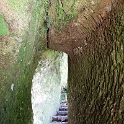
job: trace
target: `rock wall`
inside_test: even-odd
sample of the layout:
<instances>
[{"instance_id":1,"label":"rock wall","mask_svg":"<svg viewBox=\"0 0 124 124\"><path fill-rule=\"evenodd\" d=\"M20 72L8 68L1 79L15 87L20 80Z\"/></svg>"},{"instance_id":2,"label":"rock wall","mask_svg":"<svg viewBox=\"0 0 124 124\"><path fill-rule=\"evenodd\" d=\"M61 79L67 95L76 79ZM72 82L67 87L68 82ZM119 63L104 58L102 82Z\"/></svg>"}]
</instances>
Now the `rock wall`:
<instances>
[{"instance_id":1,"label":"rock wall","mask_svg":"<svg viewBox=\"0 0 124 124\"><path fill-rule=\"evenodd\" d=\"M32 79L39 62L44 55L44 53L47 59L52 54L52 61L56 60L59 53L47 52L47 47L55 50L67 52L70 56L69 61L69 84L68 82L69 90L68 96L69 104L69 124L96 123L123 123L123 100L123 75L124 71L123 68L124 56L123 25L124 20L123 16L124 4L123 0L114 1L108 0L97 0L91 1L87 0L83 1L71 0L70 1L62 0L53 1L47 0L31 0L27 1L23 0L2 0L0 3L0 22L1 20L0 29L0 111L0 123L11 124L31 124L33 119L31 100ZM59 62L55 67L54 62L50 68L57 67L57 71L53 69L57 74L59 70ZM57 80L55 78L55 83L59 78L58 74ZM54 83L55 87L59 84Z\"/></svg>"},{"instance_id":2,"label":"rock wall","mask_svg":"<svg viewBox=\"0 0 124 124\"><path fill-rule=\"evenodd\" d=\"M109 123L116 124L124 124L124 33L123 29L124 25L124 2L120 0L114 3L110 12L96 30L91 33L86 39L86 43L85 48L82 44L82 49L77 48L78 52L74 54L73 58L69 58L69 80L68 84L69 90L68 88L69 116L68 123L71 124L111 124Z\"/></svg>"},{"instance_id":3,"label":"rock wall","mask_svg":"<svg viewBox=\"0 0 124 124\"><path fill-rule=\"evenodd\" d=\"M51 102L58 104L60 91L60 64L59 59L60 59L59 55L60 53L56 52L52 52L47 49L47 32L48 28L45 24L47 10L47 6L48 0L43 1L37 0L38 1L32 0L27 1L23 0L21 1L19 0L4 0L0 2L0 123L3 124L28 124L33 123L33 118L31 98L31 94L32 82L33 76L38 65L38 62L43 60L47 63L51 64L46 70L46 72L49 71L48 73L52 78L50 87L48 80L51 81L49 76L47 81L47 75L44 74L44 80L46 80L43 85L48 86L46 89L47 91L51 90L51 96L49 96L51 99L47 101L41 111ZM53 114L57 106L53 107L53 104L51 108L53 109L50 113L47 111L43 115L49 114L48 115ZM43 123L46 123L47 123L50 118L48 116L46 122L45 122L43 118ZM39 64L41 67L45 66L44 63ZM58 99L58 101L54 101L54 99ZM53 94L57 93L56 96ZM36 79L34 78L33 82ZM45 56L45 58L41 57Z\"/></svg>"}]
</instances>

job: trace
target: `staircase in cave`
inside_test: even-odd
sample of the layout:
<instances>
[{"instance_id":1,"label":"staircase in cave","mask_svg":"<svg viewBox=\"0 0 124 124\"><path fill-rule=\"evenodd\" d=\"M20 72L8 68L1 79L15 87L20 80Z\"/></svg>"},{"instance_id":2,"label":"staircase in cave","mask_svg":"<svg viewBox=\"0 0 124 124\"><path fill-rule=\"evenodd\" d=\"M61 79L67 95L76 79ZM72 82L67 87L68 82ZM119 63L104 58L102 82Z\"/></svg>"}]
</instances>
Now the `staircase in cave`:
<instances>
[{"instance_id":1,"label":"staircase in cave","mask_svg":"<svg viewBox=\"0 0 124 124\"><path fill-rule=\"evenodd\" d=\"M65 103L62 102L60 105L60 106L59 110L55 116L52 116L52 122L49 124L68 124L68 107L67 103L63 102Z\"/></svg>"}]
</instances>

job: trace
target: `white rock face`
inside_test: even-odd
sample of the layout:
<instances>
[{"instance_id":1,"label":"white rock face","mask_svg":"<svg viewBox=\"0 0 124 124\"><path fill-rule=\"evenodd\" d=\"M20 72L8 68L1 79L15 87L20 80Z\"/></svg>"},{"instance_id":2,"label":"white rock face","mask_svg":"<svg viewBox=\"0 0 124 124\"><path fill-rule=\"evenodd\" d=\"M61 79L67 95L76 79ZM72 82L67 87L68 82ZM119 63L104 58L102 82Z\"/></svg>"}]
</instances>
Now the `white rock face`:
<instances>
[{"instance_id":1,"label":"white rock face","mask_svg":"<svg viewBox=\"0 0 124 124\"><path fill-rule=\"evenodd\" d=\"M32 86L32 107L34 116L33 117L33 124L47 124L50 122L53 115L57 113L56 112L58 109L60 105L60 101L61 85L66 84L67 82L67 71L66 73L67 65L67 55L62 56L64 57L58 57L55 61L51 59L41 60L41 66L39 66L36 70L36 72L32 81L33 85ZM61 79L62 77L62 81ZM59 62L61 63L58 63Z\"/></svg>"},{"instance_id":2,"label":"white rock face","mask_svg":"<svg viewBox=\"0 0 124 124\"><path fill-rule=\"evenodd\" d=\"M68 58L67 54L63 53L63 57L62 55L60 62L62 62L60 64L61 78L61 84L63 85L67 85L68 73Z\"/></svg>"}]
</instances>

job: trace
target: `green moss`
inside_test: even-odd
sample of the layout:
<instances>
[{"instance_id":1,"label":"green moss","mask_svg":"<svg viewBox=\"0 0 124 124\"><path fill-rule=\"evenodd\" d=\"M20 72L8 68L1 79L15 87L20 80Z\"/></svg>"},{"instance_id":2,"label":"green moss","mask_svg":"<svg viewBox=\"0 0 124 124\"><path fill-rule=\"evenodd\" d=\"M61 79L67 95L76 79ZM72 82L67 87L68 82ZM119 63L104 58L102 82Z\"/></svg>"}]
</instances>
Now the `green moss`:
<instances>
[{"instance_id":1,"label":"green moss","mask_svg":"<svg viewBox=\"0 0 124 124\"><path fill-rule=\"evenodd\" d=\"M31 3L32 10L31 11L31 17L30 24L28 28L28 30L24 31L23 35L22 36L22 40L16 62L14 62L16 63L11 65L10 69L11 70L6 72L7 74L6 78L3 79L3 82L6 82L4 87L1 90L0 88L0 92L3 91L1 96L1 93L0 95L0 108L5 108L5 110L3 109L1 110L0 117L0 123L13 124L21 124L19 123L27 124L31 122L32 115L31 98L31 92L32 80L34 72L38 64L38 62L42 53L46 48L44 42L44 34L45 36L44 26L40 31L39 29L43 22L43 16L45 15L42 7L42 11L40 5L39 7L40 0L39 0L34 3ZM9 0L13 10L15 10L18 14L19 12L19 17L23 12L27 12L25 10L26 5L25 0L24 1L16 0L18 1L13 0ZM11 89L11 85L14 84L14 88L13 92ZM15 37L18 34L14 34ZM0 70L1 73L3 71L1 70ZM2 19L3 21L3 16Z\"/></svg>"},{"instance_id":2,"label":"green moss","mask_svg":"<svg viewBox=\"0 0 124 124\"><path fill-rule=\"evenodd\" d=\"M56 12L55 19L52 20L54 20L54 24L58 31L60 31L62 28L64 26L72 19L77 15L74 13L74 9L75 3L77 1L73 0L71 2L71 3L65 0L66 1L60 2L61 1L56 1L56 7L55 5L56 9Z\"/></svg>"},{"instance_id":3,"label":"green moss","mask_svg":"<svg viewBox=\"0 0 124 124\"><path fill-rule=\"evenodd\" d=\"M26 8L27 4L28 3L24 0L15 0L17 1L13 0L8 0L9 3L13 10L19 13L19 14L24 13L25 13Z\"/></svg>"},{"instance_id":4,"label":"green moss","mask_svg":"<svg viewBox=\"0 0 124 124\"><path fill-rule=\"evenodd\" d=\"M10 34L6 21L5 23L4 16L2 15L0 15L0 36L5 35L9 35L9 32Z\"/></svg>"},{"instance_id":5,"label":"green moss","mask_svg":"<svg viewBox=\"0 0 124 124\"><path fill-rule=\"evenodd\" d=\"M41 58L42 54L44 56L48 56L49 58L53 58L57 56L58 55L54 56L54 52L49 51L47 52L43 52L47 50L46 47L46 39L45 41L46 28L43 24L45 15L45 9L43 4L41 8L41 2L42 1L38 0L28 5L32 7L30 24L27 30L23 33L22 40L17 58L15 65L13 64L9 72L5 81L7 84L3 90L1 90L5 92L1 94L4 96L3 98L0 94L0 98L2 97L2 104L0 101L0 108L1 106L5 106L6 110L10 113L5 113L3 109L2 112L2 117L0 114L0 123L13 124L19 124L21 123L26 124L30 123L30 121L32 116L31 97L31 91L32 81L33 75L38 64L38 62ZM9 0L13 10L14 10L21 15L25 9L25 2L18 0L17 1L13 0ZM14 84L14 88L13 92L11 89L11 85ZM6 101L6 98L8 102L4 102L4 98ZM14 34L15 37L18 34Z\"/></svg>"},{"instance_id":6,"label":"green moss","mask_svg":"<svg viewBox=\"0 0 124 124\"><path fill-rule=\"evenodd\" d=\"M44 52L43 51L42 57L53 58L57 57L56 56L56 53L59 53L52 50L48 50Z\"/></svg>"}]
</instances>

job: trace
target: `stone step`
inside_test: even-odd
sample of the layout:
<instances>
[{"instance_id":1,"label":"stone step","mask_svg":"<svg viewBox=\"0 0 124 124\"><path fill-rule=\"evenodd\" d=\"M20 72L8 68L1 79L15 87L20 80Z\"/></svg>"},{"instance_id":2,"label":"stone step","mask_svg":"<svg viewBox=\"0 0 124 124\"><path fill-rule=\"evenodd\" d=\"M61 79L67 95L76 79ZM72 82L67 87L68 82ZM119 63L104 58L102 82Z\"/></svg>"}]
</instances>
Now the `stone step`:
<instances>
[{"instance_id":1,"label":"stone step","mask_svg":"<svg viewBox=\"0 0 124 124\"><path fill-rule=\"evenodd\" d=\"M58 111L57 114L58 115L64 116L68 114L68 111Z\"/></svg>"},{"instance_id":2,"label":"stone step","mask_svg":"<svg viewBox=\"0 0 124 124\"><path fill-rule=\"evenodd\" d=\"M59 106L68 107L68 105L64 104L62 104Z\"/></svg>"},{"instance_id":3,"label":"stone step","mask_svg":"<svg viewBox=\"0 0 124 124\"><path fill-rule=\"evenodd\" d=\"M63 101L59 104L68 104L68 102L67 101Z\"/></svg>"},{"instance_id":4,"label":"stone step","mask_svg":"<svg viewBox=\"0 0 124 124\"><path fill-rule=\"evenodd\" d=\"M62 104L59 106L64 107L68 107L68 105Z\"/></svg>"},{"instance_id":5,"label":"stone step","mask_svg":"<svg viewBox=\"0 0 124 124\"><path fill-rule=\"evenodd\" d=\"M57 121L65 122L68 121L68 116L67 115L65 116L52 116L52 122Z\"/></svg>"},{"instance_id":6,"label":"stone step","mask_svg":"<svg viewBox=\"0 0 124 124\"><path fill-rule=\"evenodd\" d=\"M59 110L55 116L52 116L52 122L49 124L68 124L67 120L68 122L68 106L66 101L65 103L61 103L60 106Z\"/></svg>"},{"instance_id":7,"label":"stone step","mask_svg":"<svg viewBox=\"0 0 124 124\"><path fill-rule=\"evenodd\" d=\"M60 106L59 111L68 111L68 107L61 107Z\"/></svg>"},{"instance_id":8,"label":"stone step","mask_svg":"<svg viewBox=\"0 0 124 124\"><path fill-rule=\"evenodd\" d=\"M65 107L61 106L59 109L59 110L63 109L61 110L66 110L67 112L68 108L69 107Z\"/></svg>"},{"instance_id":9,"label":"stone step","mask_svg":"<svg viewBox=\"0 0 124 124\"><path fill-rule=\"evenodd\" d=\"M52 122L49 124L68 124L68 122Z\"/></svg>"}]
</instances>

